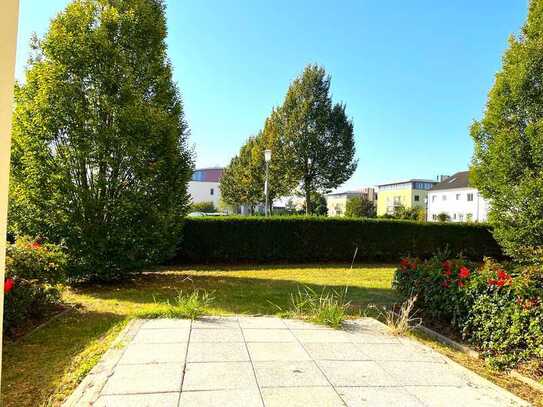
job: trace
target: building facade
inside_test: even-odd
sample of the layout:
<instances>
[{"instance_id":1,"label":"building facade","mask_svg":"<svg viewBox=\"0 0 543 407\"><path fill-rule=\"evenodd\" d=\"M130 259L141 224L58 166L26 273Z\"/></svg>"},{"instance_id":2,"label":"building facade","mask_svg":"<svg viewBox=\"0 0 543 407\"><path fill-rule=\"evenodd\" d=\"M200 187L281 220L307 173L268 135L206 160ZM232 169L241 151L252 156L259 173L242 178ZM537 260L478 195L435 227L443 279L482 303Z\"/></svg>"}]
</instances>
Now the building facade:
<instances>
[{"instance_id":1,"label":"building facade","mask_svg":"<svg viewBox=\"0 0 543 407\"><path fill-rule=\"evenodd\" d=\"M216 209L219 207L221 195L220 190L220 179L224 171L224 168L205 168L201 169L198 169L194 171L192 178L188 185L188 191L191 197L193 203L212 202Z\"/></svg>"},{"instance_id":2,"label":"building facade","mask_svg":"<svg viewBox=\"0 0 543 407\"><path fill-rule=\"evenodd\" d=\"M426 200L428 192L438 181L423 179L411 179L397 182L378 185L377 214L379 216L394 214L395 208L402 206L406 208L426 208Z\"/></svg>"},{"instance_id":3,"label":"building facade","mask_svg":"<svg viewBox=\"0 0 543 407\"><path fill-rule=\"evenodd\" d=\"M427 221L439 221L443 214L447 215L448 221L455 222L485 222L487 219L489 204L487 200L480 196L479 191L469 185L469 171L464 171L455 174L436 185L428 192L428 204Z\"/></svg>"},{"instance_id":4,"label":"building facade","mask_svg":"<svg viewBox=\"0 0 543 407\"><path fill-rule=\"evenodd\" d=\"M362 196L372 202L377 202L377 194L374 188L368 187L370 188L363 188L359 190L333 193L326 195L327 208L328 212L328 216L345 216L345 213L348 200L353 197L358 197Z\"/></svg>"}]
</instances>

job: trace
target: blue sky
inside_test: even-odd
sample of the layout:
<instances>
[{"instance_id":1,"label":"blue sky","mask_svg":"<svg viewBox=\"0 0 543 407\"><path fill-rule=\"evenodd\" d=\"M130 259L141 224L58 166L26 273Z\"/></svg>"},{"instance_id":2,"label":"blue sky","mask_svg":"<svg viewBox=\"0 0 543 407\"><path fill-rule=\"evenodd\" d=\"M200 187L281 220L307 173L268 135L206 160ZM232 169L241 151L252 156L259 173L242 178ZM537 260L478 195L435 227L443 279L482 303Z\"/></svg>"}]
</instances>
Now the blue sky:
<instances>
[{"instance_id":1,"label":"blue sky","mask_svg":"<svg viewBox=\"0 0 543 407\"><path fill-rule=\"evenodd\" d=\"M168 0L167 16L169 30L167 42L176 80L183 95L187 119L191 129L191 143L195 145L198 166L226 165L248 136L260 129L273 106L281 103L291 81L309 63L321 63L331 75L333 100L346 103L348 115L353 119L359 164L356 172L342 189L406 178L429 178L466 169L473 152L468 126L483 113L487 93L500 66L509 35L519 31L527 12L527 0L457 0L453 2L429 0L404 1L352 0L338 1ZM17 78L22 80L29 50L28 43L32 32L45 33L51 18L67 4L67 0L21 0L17 63Z\"/></svg>"}]
</instances>

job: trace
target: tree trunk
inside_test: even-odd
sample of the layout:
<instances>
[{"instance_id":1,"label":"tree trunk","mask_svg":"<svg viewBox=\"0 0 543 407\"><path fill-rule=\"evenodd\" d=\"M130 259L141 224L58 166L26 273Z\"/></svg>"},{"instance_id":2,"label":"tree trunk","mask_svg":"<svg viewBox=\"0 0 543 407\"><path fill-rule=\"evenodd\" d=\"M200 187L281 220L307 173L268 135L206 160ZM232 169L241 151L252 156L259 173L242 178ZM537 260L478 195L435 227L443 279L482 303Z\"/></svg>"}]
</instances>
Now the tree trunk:
<instances>
[{"instance_id":1,"label":"tree trunk","mask_svg":"<svg viewBox=\"0 0 543 407\"><path fill-rule=\"evenodd\" d=\"M305 186L305 203L306 215L310 215L311 202L310 191L310 187L308 183L306 181Z\"/></svg>"}]
</instances>

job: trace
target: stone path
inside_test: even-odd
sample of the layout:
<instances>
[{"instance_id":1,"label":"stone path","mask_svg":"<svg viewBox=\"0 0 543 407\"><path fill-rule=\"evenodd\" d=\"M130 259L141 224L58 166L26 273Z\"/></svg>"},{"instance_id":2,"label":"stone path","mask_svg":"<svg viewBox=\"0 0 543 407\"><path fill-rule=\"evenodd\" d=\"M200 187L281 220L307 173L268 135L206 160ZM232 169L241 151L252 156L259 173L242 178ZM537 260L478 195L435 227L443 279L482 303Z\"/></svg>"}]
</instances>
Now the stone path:
<instances>
[{"instance_id":1,"label":"stone path","mask_svg":"<svg viewBox=\"0 0 543 407\"><path fill-rule=\"evenodd\" d=\"M196 407L219 406L223 407L366 406L525 406L529 404L426 347L410 339L393 337L387 333L386 327L375 320L367 318L348 322L344 330L335 330L295 320L286 320L269 317L243 317L217 318L207 317L196 321L167 319L133 321L65 404L65 406L125 406Z\"/></svg>"}]
</instances>

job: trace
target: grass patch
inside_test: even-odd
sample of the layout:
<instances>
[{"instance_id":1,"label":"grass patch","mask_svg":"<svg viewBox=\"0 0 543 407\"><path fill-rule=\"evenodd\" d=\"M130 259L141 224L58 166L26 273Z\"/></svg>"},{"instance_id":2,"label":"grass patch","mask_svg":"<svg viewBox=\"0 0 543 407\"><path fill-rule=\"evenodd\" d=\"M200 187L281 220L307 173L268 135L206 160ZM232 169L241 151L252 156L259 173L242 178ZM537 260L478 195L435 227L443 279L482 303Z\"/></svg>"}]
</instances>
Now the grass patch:
<instances>
[{"instance_id":1,"label":"grass patch","mask_svg":"<svg viewBox=\"0 0 543 407\"><path fill-rule=\"evenodd\" d=\"M290 310L284 311L278 305L277 308L286 315L284 316L306 319L319 324L326 325L335 328L340 328L343 322L347 317L350 307L350 301L347 299L348 289L340 290L324 288L320 293L309 287L306 286L297 288L299 289L290 295Z\"/></svg>"},{"instance_id":2,"label":"grass patch","mask_svg":"<svg viewBox=\"0 0 543 407\"><path fill-rule=\"evenodd\" d=\"M171 303L168 298L163 305L163 309L155 310L148 312L138 312L136 317L149 319L152 318L179 318L195 320L197 318L206 314L206 312L210 307L214 300L213 295L205 290L196 289L189 293L184 293L180 290Z\"/></svg>"},{"instance_id":3,"label":"grass patch","mask_svg":"<svg viewBox=\"0 0 543 407\"><path fill-rule=\"evenodd\" d=\"M156 272L148 272L120 284L83 286L63 292L64 301L80 305L75 310L58 318L34 334L15 343L6 343L4 347L2 377L2 406L58 406L73 390L84 376L97 362L130 318L145 316L185 315L195 317L202 312L210 315L245 314L281 314L277 307L289 309L292 293L297 292L300 286L306 286L318 293L326 287L332 290L341 291L347 287L346 299L358 313L364 313L368 305L383 306L397 302L397 297L391 287L394 267L385 265L363 265L350 270L348 265L320 265L284 266L213 266L182 268L162 268ZM203 298L204 293L212 293L213 302ZM330 314L322 319L333 319L334 313ZM195 291L199 292L197 297L191 297Z\"/></svg>"}]
</instances>

